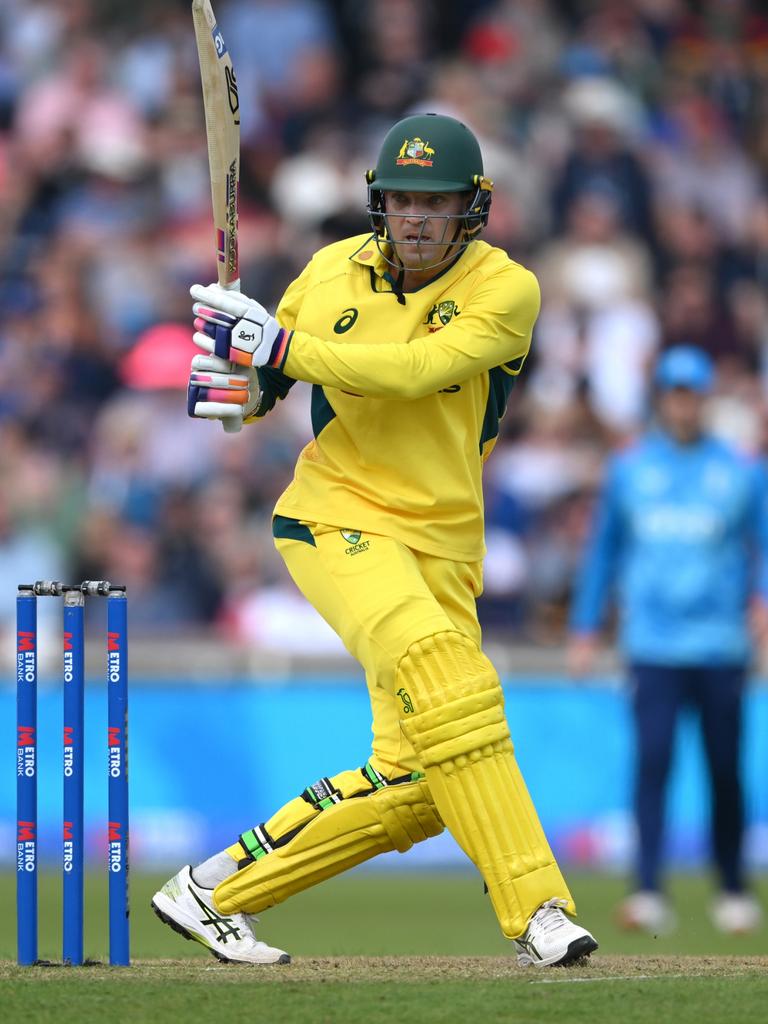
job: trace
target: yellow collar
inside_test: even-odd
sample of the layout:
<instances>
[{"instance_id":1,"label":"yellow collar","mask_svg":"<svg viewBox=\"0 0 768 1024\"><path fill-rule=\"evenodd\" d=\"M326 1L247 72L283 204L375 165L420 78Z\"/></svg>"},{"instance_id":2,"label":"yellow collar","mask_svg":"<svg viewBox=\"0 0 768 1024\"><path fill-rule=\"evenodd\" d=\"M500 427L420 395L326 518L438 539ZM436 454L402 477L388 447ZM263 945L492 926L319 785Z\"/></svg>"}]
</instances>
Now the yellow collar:
<instances>
[{"instance_id":1,"label":"yellow collar","mask_svg":"<svg viewBox=\"0 0 768 1024\"><path fill-rule=\"evenodd\" d=\"M350 260L366 267L372 268L374 273L381 279L387 282L394 290L393 269L378 249L375 235L371 234L364 241L349 257ZM467 257L469 249L473 249L473 256L476 246L471 241L461 254L460 259L455 263L449 264L435 275L435 277L414 291L420 291L424 288L428 287L435 281L456 269L457 265L461 265L462 272L466 271L468 262ZM389 243L383 243L389 251ZM408 291L406 295L413 293Z\"/></svg>"},{"instance_id":2,"label":"yellow collar","mask_svg":"<svg viewBox=\"0 0 768 1024\"><path fill-rule=\"evenodd\" d=\"M367 267L372 267L377 276L382 277L389 272L390 267L378 248L375 235L371 234L362 244L358 249L349 256L350 260Z\"/></svg>"}]
</instances>

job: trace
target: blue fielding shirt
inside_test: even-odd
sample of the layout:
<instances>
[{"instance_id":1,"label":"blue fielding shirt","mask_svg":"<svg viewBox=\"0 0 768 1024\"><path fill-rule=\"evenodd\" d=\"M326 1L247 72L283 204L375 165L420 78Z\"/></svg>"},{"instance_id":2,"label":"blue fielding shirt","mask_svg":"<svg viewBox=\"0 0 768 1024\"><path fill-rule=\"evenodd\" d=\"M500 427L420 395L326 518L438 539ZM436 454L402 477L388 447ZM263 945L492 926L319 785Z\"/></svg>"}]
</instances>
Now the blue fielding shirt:
<instances>
[{"instance_id":1,"label":"blue fielding shirt","mask_svg":"<svg viewBox=\"0 0 768 1024\"><path fill-rule=\"evenodd\" d=\"M740 664L750 658L750 640L746 612L753 593L768 599L768 490L764 468L706 435L691 445L682 445L658 429L610 460L572 606L571 627L576 632L594 632L599 628L610 596L616 596L620 613L621 645L629 661L675 665Z\"/></svg>"}]
</instances>

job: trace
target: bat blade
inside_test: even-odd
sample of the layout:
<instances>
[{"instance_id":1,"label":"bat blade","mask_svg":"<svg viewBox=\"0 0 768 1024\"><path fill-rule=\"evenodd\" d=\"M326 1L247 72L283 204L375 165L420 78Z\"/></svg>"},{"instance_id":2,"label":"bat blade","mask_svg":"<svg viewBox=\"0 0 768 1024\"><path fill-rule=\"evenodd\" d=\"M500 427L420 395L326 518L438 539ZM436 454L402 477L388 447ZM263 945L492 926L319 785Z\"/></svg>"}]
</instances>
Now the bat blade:
<instances>
[{"instance_id":1,"label":"bat blade","mask_svg":"<svg viewBox=\"0 0 768 1024\"><path fill-rule=\"evenodd\" d=\"M200 68L205 116L217 260L217 278L220 285L226 289L239 290L238 228L240 165L240 113L236 76L232 62L209 0L192 0L192 14ZM241 420L223 419L225 432L238 432L241 427Z\"/></svg>"},{"instance_id":2,"label":"bat blade","mask_svg":"<svg viewBox=\"0 0 768 1024\"><path fill-rule=\"evenodd\" d=\"M200 67L204 105L217 259L217 278L220 285L232 289L239 289L238 231L238 215L240 168L240 111L236 77L231 58L218 25L209 0L192 0L192 14Z\"/></svg>"}]
</instances>

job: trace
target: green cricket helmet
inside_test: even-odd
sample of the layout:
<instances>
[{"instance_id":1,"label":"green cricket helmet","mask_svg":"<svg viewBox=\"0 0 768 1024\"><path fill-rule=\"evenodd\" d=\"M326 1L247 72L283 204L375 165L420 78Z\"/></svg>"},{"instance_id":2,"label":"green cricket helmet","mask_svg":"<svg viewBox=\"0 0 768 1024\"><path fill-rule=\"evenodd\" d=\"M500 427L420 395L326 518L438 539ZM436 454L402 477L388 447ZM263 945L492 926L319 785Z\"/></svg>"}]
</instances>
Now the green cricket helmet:
<instances>
[{"instance_id":1,"label":"green cricket helmet","mask_svg":"<svg viewBox=\"0 0 768 1024\"><path fill-rule=\"evenodd\" d=\"M378 239L386 240L389 235L384 193L388 191L440 193L468 192L466 212L446 217L446 221L455 222L456 231L452 240L463 248L487 225L493 182L484 176L482 157L478 141L468 127L453 117L432 113L409 116L395 124L384 139L375 169L367 171L368 193L367 211L372 228Z\"/></svg>"}]
</instances>

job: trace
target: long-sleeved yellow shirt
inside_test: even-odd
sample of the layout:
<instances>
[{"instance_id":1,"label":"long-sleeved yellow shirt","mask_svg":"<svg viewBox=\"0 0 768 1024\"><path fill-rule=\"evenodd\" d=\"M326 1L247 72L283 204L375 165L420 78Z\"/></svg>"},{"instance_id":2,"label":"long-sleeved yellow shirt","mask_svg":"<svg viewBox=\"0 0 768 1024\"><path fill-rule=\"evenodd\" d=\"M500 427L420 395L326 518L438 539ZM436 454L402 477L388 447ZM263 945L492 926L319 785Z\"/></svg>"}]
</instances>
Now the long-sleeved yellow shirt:
<instances>
[{"instance_id":1,"label":"long-sleeved yellow shirt","mask_svg":"<svg viewBox=\"0 0 768 1024\"><path fill-rule=\"evenodd\" d=\"M287 378L312 382L312 421L315 437L299 455L294 479L277 503L275 513L292 518L394 537L416 550L458 561L478 561L484 554L481 466L494 444L508 395L527 354L539 305L539 288L533 275L498 249L474 240L454 264L424 286L398 299L388 267L370 236L359 236L322 248L287 290L277 310L277 321L291 333L281 351L279 369ZM288 389L277 384L274 369L265 371L262 384L274 387L269 406Z\"/></svg>"}]
</instances>

